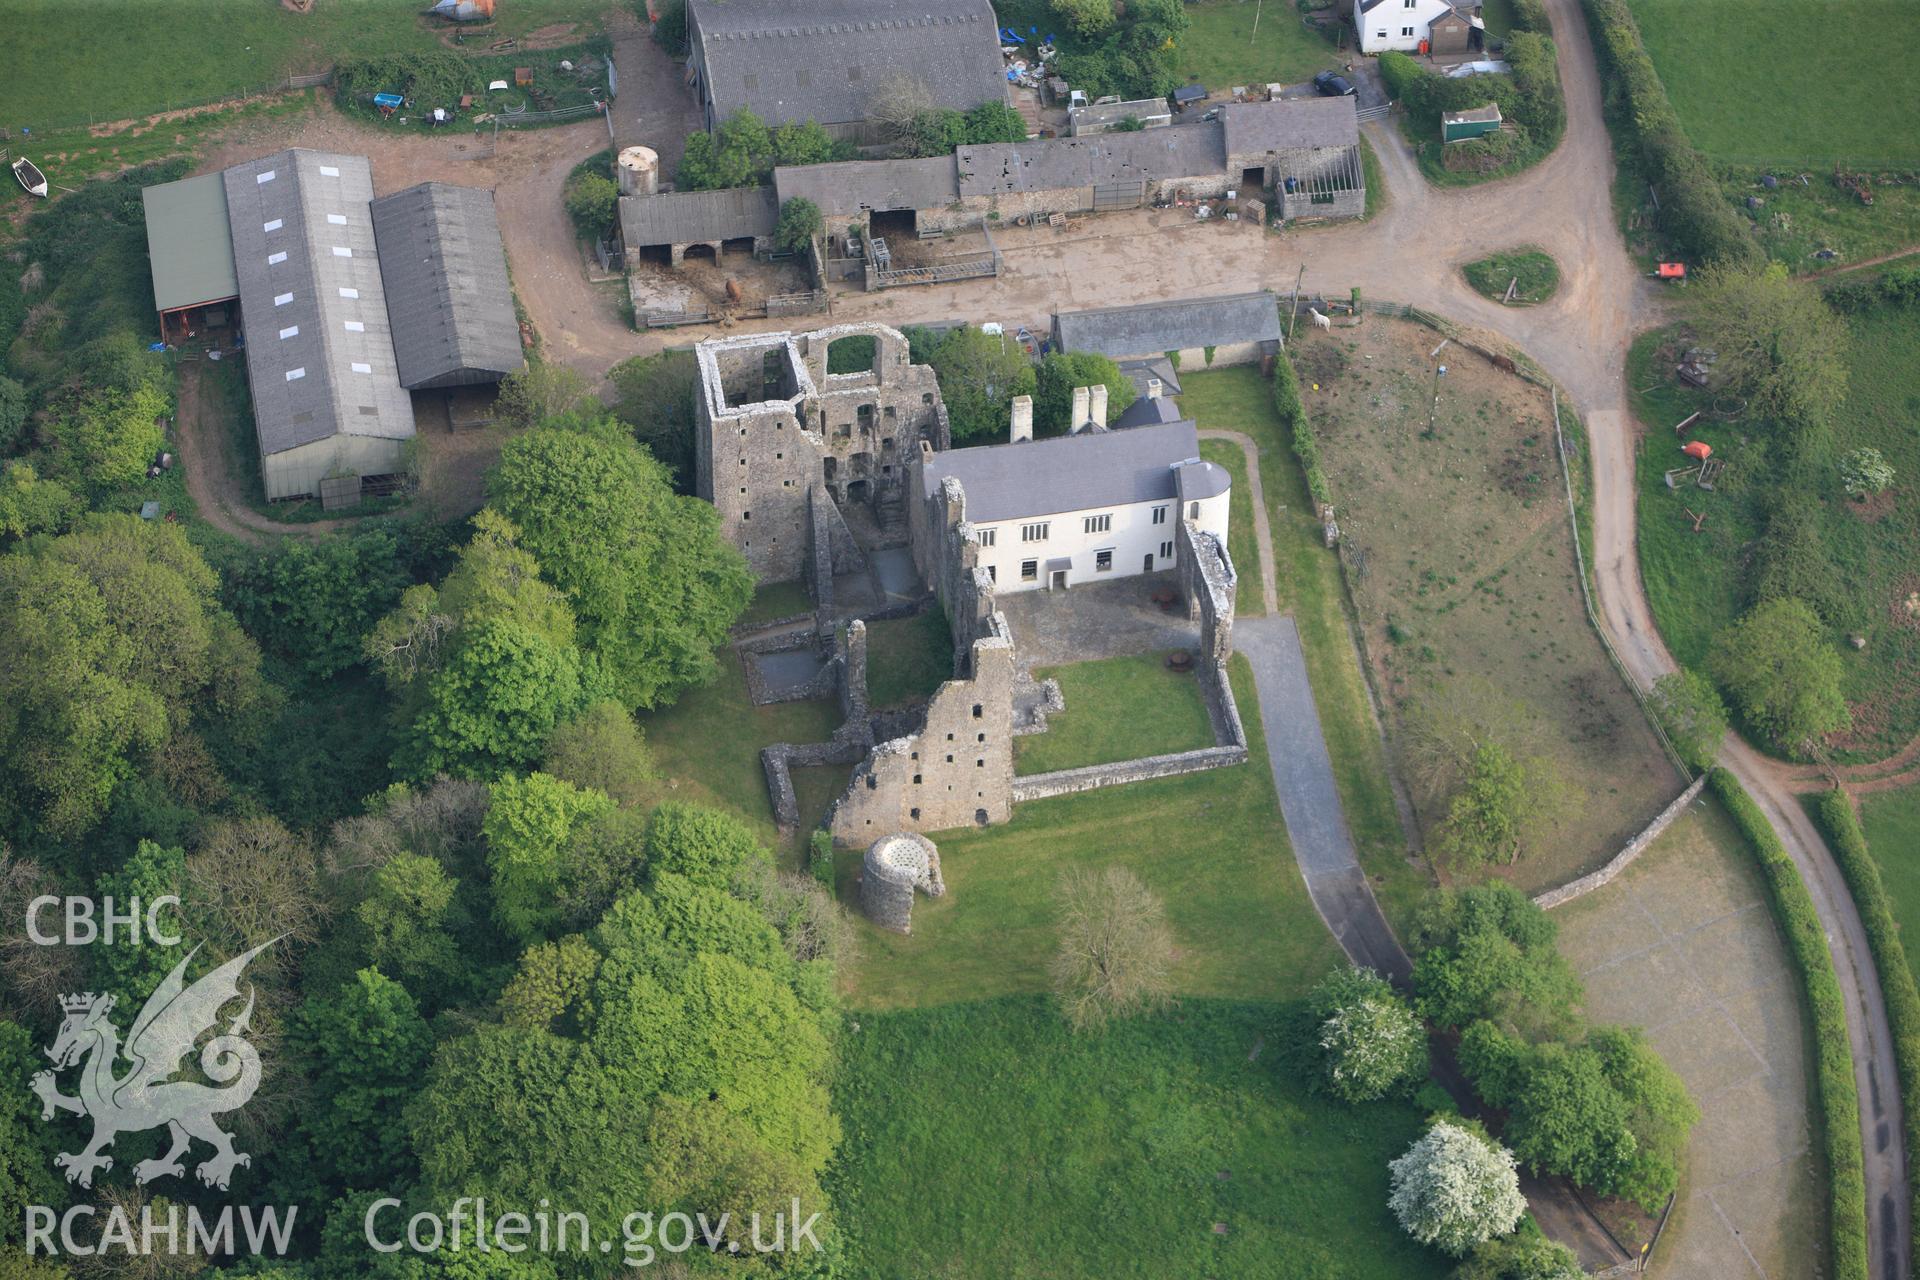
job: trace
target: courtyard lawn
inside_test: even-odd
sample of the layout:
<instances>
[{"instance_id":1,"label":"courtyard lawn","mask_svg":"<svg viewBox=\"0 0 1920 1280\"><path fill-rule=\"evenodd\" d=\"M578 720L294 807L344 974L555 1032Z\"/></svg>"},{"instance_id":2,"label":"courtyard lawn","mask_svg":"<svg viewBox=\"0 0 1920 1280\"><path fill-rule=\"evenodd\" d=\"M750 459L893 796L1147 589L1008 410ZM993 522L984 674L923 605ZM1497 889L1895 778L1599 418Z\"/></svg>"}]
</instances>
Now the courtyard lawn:
<instances>
[{"instance_id":1,"label":"courtyard lawn","mask_svg":"<svg viewBox=\"0 0 1920 1280\"><path fill-rule=\"evenodd\" d=\"M1846 497L1830 462L1821 487L1811 491L1833 572L1848 584L1833 600L1845 613L1832 628L1846 668L1846 693L1854 713L1854 731L1830 744L1840 760L1869 760L1888 755L1920 732L1920 626L1903 603L1920 585L1914 566L1920 554L1920 438L1911 425L1920 399L1920 311L1882 308L1850 318L1849 393L1833 421L1832 457L1861 446L1877 447L1897 471L1894 489L1865 505ZM1703 663L1713 635L1745 609L1751 545L1763 533L1765 505L1784 481L1764 445L1770 425L1745 418L1704 422L1689 434L1710 444L1729 466L1715 493L1687 485L1669 492L1662 473L1683 463L1671 428L1696 409L1711 409L1714 397L1680 385L1674 374L1676 339L1671 330L1642 335L1629 358L1629 382L1636 412L1646 430L1638 461L1640 565L1656 620L1677 660L1692 667ZM1867 646L1858 651L1843 643L1846 633L1862 634ZM1707 516L1697 535L1686 510Z\"/></svg>"},{"instance_id":2,"label":"courtyard lawn","mask_svg":"<svg viewBox=\"0 0 1920 1280\"><path fill-rule=\"evenodd\" d=\"M1920 30L1920 12L1874 0L1776 0L1760 5L1730 0L1630 0L1648 52L1693 143L1715 160L1828 169L1835 161L1861 167L1913 167L1920 164L1920 131L1913 128L1912 105L1920 96L1920 64L1910 54Z\"/></svg>"},{"instance_id":3,"label":"courtyard lawn","mask_svg":"<svg viewBox=\"0 0 1920 1280\"><path fill-rule=\"evenodd\" d=\"M686 692L672 707L639 715L638 721L655 758L662 781L659 798L711 805L737 813L771 847L776 839L766 781L759 757L760 748L776 742L804 743L827 739L840 724L839 706L835 700L820 700L755 707L750 702L739 658L730 646L716 652L719 673L711 684ZM816 779L809 788L800 788L804 818L817 818L808 808L823 810L827 781Z\"/></svg>"},{"instance_id":4,"label":"courtyard lawn","mask_svg":"<svg viewBox=\"0 0 1920 1280\"><path fill-rule=\"evenodd\" d=\"M1148 653L1034 670L1035 680L1053 678L1059 682L1066 709L1049 716L1047 732L1014 739L1016 774L1029 775L1215 746L1209 715L1196 674L1169 671L1162 653Z\"/></svg>"},{"instance_id":5,"label":"courtyard lawn","mask_svg":"<svg viewBox=\"0 0 1920 1280\"><path fill-rule=\"evenodd\" d=\"M868 623L868 688L870 705L876 709L887 709L927 700L953 673L953 644L949 623L938 604L913 617Z\"/></svg>"},{"instance_id":6,"label":"courtyard lawn","mask_svg":"<svg viewBox=\"0 0 1920 1280\"><path fill-rule=\"evenodd\" d=\"M759 586L756 590L752 601L740 620L742 624L762 624L793 616L811 613L813 605L805 585L797 581Z\"/></svg>"},{"instance_id":7,"label":"courtyard lawn","mask_svg":"<svg viewBox=\"0 0 1920 1280\"><path fill-rule=\"evenodd\" d=\"M1531 246L1503 253L1466 265L1463 272L1469 284L1481 294L1497 301L1505 301L1510 282L1515 290L1512 305L1530 305L1547 300L1557 290L1559 271L1554 259L1543 251Z\"/></svg>"},{"instance_id":8,"label":"courtyard lawn","mask_svg":"<svg viewBox=\"0 0 1920 1280\"><path fill-rule=\"evenodd\" d=\"M1238 443L1216 440L1202 440L1200 447L1203 458L1227 469L1233 478L1230 496L1228 550L1237 574L1235 609L1237 616L1254 616L1264 613L1260 581L1260 569L1251 493L1246 474L1245 458Z\"/></svg>"},{"instance_id":9,"label":"courtyard lawn","mask_svg":"<svg viewBox=\"0 0 1920 1280\"><path fill-rule=\"evenodd\" d=\"M1531 894L1561 884L1602 864L1673 797L1683 785L1584 614L1547 392L1468 354L1451 358L1441 381L1430 356L1436 333L1410 321L1371 319L1361 328L1297 335L1294 358L1343 531L1341 553L1395 748L1417 815L1429 839L1448 809L1451 782L1425 766L1420 726L1437 722L1446 733L1489 732L1511 751L1543 761L1568 787L1514 865L1493 869L1446 868L1454 879L1503 875Z\"/></svg>"},{"instance_id":10,"label":"courtyard lawn","mask_svg":"<svg viewBox=\"0 0 1920 1280\"><path fill-rule=\"evenodd\" d=\"M1127 865L1163 898L1179 950L1174 980L1182 993L1241 999L1278 999L1298 992L1340 959L1338 949L1311 906L1287 841L1266 760L1252 680L1242 657L1232 660L1233 688L1250 738L1251 760L1243 765L1019 805L1008 825L935 833L948 893L914 902L912 935L896 935L858 921L860 960L842 974L848 1002L855 1009L889 1009L1043 992L1056 939L1052 890L1064 867ZM854 902L862 851L850 849L838 855L838 889L842 902Z\"/></svg>"},{"instance_id":11,"label":"courtyard lawn","mask_svg":"<svg viewBox=\"0 0 1920 1280\"><path fill-rule=\"evenodd\" d=\"M1388 1165L1419 1133L1422 1117L1408 1104L1351 1108L1310 1095L1286 1069L1273 1041L1276 1007L1186 997L1166 1014L1120 1023L1101 1034L1073 1035L1046 998L1025 997L858 1016L843 1039L834 1101L847 1134L827 1179L839 1223L849 1239L848 1273L870 1278L1107 1280L1216 1276L1351 1280L1439 1280L1450 1263L1400 1232L1387 1208ZM1315 973L1286 974L1289 991L1307 987Z\"/></svg>"},{"instance_id":12,"label":"courtyard lawn","mask_svg":"<svg viewBox=\"0 0 1920 1280\"><path fill-rule=\"evenodd\" d=\"M1245 366L1189 374L1182 378L1181 409L1201 427L1240 431L1256 441L1262 485L1273 533L1280 605L1296 622L1342 804L1362 862L1384 911L1397 928L1403 927L1432 879L1409 856L1387 769L1385 749L1354 648L1346 592L1337 558L1324 548L1302 473L1285 438L1271 399L1271 382ZM1243 722L1256 729L1248 703L1239 704Z\"/></svg>"},{"instance_id":13,"label":"courtyard lawn","mask_svg":"<svg viewBox=\"0 0 1920 1280\"><path fill-rule=\"evenodd\" d=\"M1910 784L1898 790L1861 796L1861 826L1880 872L1901 929L1908 961L1920 978L1920 784Z\"/></svg>"},{"instance_id":14,"label":"courtyard lawn","mask_svg":"<svg viewBox=\"0 0 1920 1280\"><path fill-rule=\"evenodd\" d=\"M22 125L39 134L65 126L140 117L284 82L287 75L319 71L338 61L388 54L461 49L452 43L456 26L423 17L427 3L396 3L392 0L321 0L305 15L262 0L199 0L189 9L158 3L83 4L65 0L12 0L0 49L0 80L8 89L5 124L19 140ZM598 32L607 6L602 0L504 0L486 37L467 31L480 51L493 40L541 32L558 37Z\"/></svg>"}]
</instances>

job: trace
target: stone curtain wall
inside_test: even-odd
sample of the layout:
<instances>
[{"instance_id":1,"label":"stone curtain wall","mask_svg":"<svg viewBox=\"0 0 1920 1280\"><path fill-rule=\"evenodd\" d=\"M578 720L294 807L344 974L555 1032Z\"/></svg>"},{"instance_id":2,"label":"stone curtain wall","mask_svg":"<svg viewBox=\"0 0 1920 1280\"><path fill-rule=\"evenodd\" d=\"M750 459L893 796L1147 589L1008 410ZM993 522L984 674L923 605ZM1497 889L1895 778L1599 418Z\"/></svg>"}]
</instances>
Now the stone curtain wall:
<instances>
[{"instance_id":1,"label":"stone curtain wall","mask_svg":"<svg viewBox=\"0 0 1920 1280\"><path fill-rule=\"evenodd\" d=\"M1623 848L1621 852L1600 869L1560 887L1538 895L1533 901L1545 910L1556 907L1610 883L1677 819L1698 796L1708 779L1703 773Z\"/></svg>"},{"instance_id":2,"label":"stone curtain wall","mask_svg":"<svg viewBox=\"0 0 1920 1280\"><path fill-rule=\"evenodd\" d=\"M1017 803L1242 764L1249 759L1247 740L1225 666L1232 653L1231 637L1237 576L1224 543L1214 535L1198 530L1191 520L1183 518L1178 527L1178 580L1192 616L1202 623L1202 652L1196 656L1196 677L1200 682L1217 742L1213 747L1017 778L1012 793Z\"/></svg>"}]
</instances>

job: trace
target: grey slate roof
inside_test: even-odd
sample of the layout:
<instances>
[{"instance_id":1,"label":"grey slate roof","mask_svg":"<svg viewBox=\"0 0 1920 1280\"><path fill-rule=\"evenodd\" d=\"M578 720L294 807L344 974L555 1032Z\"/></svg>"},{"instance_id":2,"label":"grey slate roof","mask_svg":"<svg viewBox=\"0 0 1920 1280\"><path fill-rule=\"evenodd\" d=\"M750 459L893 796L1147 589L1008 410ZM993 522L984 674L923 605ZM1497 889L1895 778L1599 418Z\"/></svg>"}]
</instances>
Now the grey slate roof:
<instances>
[{"instance_id":1,"label":"grey slate roof","mask_svg":"<svg viewBox=\"0 0 1920 1280\"><path fill-rule=\"evenodd\" d=\"M1289 99L1265 102L1229 104L1223 108L1222 123L1228 156L1278 151L1358 145L1357 98L1350 96Z\"/></svg>"},{"instance_id":2,"label":"grey slate roof","mask_svg":"<svg viewBox=\"0 0 1920 1280\"><path fill-rule=\"evenodd\" d=\"M1180 410L1172 398L1164 394L1158 397L1151 397L1141 394L1136 397L1121 414L1108 425L1114 430L1128 429L1177 421L1181 418Z\"/></svg>"},{"instance_id":3,"label":"grey slate roof","mask_svg":"<svg viewBox=\"0 0 1920 1280\"><path fill-rule=\"evenodd\" d=\"M1183 420L1169 424L939 452L923 467L923 487L930 497L948 476L958 479L966 493L967 519L979 525L1067 512L1173 499L1178 495L1173 466L1199 456L1196 424Z\"/></svg>"},{"instance_id":4,"label":"grey slate roof","mask_svg":"<svg viewBox=\"0 0 1920 1280\"><path fill-rule=\"evenodd\" d=\"M623 197L619 201L623 240L630 248L771 235L778 215L772 187L752 187Z\"/></svg>"},{"instance_id":5,"label":"grey slate roof","mask_svg":"<svg viewBox=\"0 0 1920 1280\"><path fill-rule=\"evenodd\" d=\"M948 156L914 159L861 160L775 168L773 177L775 193L781 206L794 197L813 201L827 217L857 215L863 208L878 211L932 209L956 203L959 193L954 157Z\"/></svg>"},{"instance_id":6,"label":"grey slate roof","mask_svg":"<svg viewBox=\"0 0 1920 1280\"><path fill-rule=\"evenodd\" d=\"M869 95L890 76L903 73L920 79L930 88L935 106L965 110L985 102L1005 102L1007 93L996 16L986 0L688 0L689 35L698 41L707 74L706 90L716 121L747 107L771 125L811 119L827 125L865 120Z\"/></svg>"},{"instance_id":7,"label":"grey slate roof","mask_svg":"<svg viewBox=\"0 0 1920 1280\"><path fill-rule=\"evenodd\" d=\"M965 197L1087 187L1113 183L1217 175L1224 171L1226 162L1221 130L1208 124L1141 131L968 146L957 149L960 194Z\"/></svg>"},{"instance_id":8,"label":"grey slate roof","mask_svg":"<svg viewBox=\"0 0 1920 1280\"><path fill-rule=\"evenodd\" d=\"M502 375L521 368L524 361L492 191L428 182L373 201L370 207L400 383L411 389L467 372Z\"/></svg>"},{"instance_id":9,"label":"grey slate roof","mask_svg":"<svg viewBox=\"0 0 1920 1280\"><path fill-rule=\"evenodd\" d=\"M240 289L235 274L223 177L215 173L144 188L142 192L156 311L163 311L237 297Z\"/></svg>"},{"instance_id":10,"label":"grey slate roof","mask_svg":"<svg viewBox=\"0 0 1920 1280\"><path fill-rule=\"evenodd\" d=\"M1182 394L1177 371L1164 354L1154 354L1146 357L1118 361L1121 370L1133 383L1140 398L1145 398L1147 391L1147 381L1156 378L1162 382L1162 396L1175 397Z\"/></svg>"},{"instance_id":11,"label":"grey slate roof","mask_svg":"<svg viewBox=\"0 0 1920 1280\"><path fill-rule=\"evenodd\" d=\"M247 366L262 454L278 453L343 434L405 439L415 435L411 399L399 384L371 216L372 181L368 159L295 148L234 166L222 174L247 341Z\"/></svg>"},{"instance_id":12,"label":"grey slate roof","mask_svg":"<svg viewBox=\"0 0 1920 1280\"><path fill-rule=\"evenodd\" d=\"M1220 297L1164 301L1131 306L1058 313L1054 318L1054 333L1063 349L1103 354L1113 358L1147 357L1168 351L1251 342L1278 342L1282 332L1274 297L1264 291Z\"/></svg>"}]
</instances>

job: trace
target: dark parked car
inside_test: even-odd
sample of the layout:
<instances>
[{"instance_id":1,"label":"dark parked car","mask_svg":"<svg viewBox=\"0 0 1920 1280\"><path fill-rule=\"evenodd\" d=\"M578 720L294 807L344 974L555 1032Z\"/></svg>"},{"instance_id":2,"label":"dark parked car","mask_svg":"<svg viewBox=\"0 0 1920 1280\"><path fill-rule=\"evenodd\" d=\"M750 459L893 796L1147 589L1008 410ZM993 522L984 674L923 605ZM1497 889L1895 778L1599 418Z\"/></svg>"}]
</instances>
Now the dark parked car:
<instances>
[{"instance_id":1,"label":"dark parked car","mask_svg":"<svg viewBox=\"0 0 1920 1280\"><path fill-rule=\"evenodd\" d=\"M1315 76L1313 83L1318 93L1324 96L1354 96L1357 92L1353 84L1344 77L1334 71L1325 71Z\"/></svg>"}]
</instances>

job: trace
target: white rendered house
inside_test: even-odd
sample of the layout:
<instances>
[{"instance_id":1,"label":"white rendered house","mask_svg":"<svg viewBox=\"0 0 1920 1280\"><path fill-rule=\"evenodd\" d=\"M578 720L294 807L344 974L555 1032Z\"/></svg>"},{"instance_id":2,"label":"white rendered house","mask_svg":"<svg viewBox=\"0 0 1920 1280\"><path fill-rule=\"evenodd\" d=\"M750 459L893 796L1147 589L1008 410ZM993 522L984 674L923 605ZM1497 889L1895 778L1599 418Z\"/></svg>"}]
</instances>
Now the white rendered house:
<instances>
[{"instance_id":1,"label":"white rendered house","mask_svg":"<svg viewBox=\"0 0 1920 1280\"><path fill-rule=\"evenodd\" d=\"M1096 427L1077 434L1040 441L1022 437L1021 408L1017 401L1013 443L930 453L921 467L923 492L930 497L947 477L958 480L964 490L970 534L997 593L1054 589L1174 568L1178 559L1176 529L1181 518L1227 542L1231 476L1223 468L1200 459L1196 427L1190 420L1113 430Z\"/></svg>"},{"instance_id":2,"label":"white rendered house","mask_svg":"<svg viewBox=\"0 0 1920 1280\"><path fill-rule=\"evenodd\" d=\"M1418 53L1424 41L1428 51L1444 54L1464 52L1484 42L1484 26L1481 19L1479 0L1460 0L1459 4L1444 0L1353 0L1353 17L1362 53L1373 55L1388 51Z\"/></svg>"}]
</instances>

